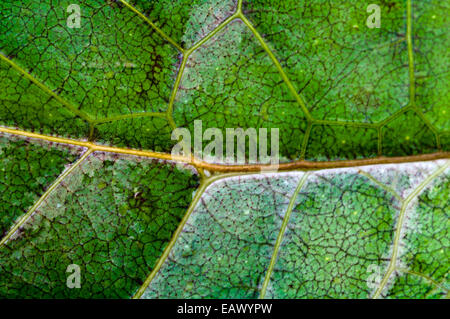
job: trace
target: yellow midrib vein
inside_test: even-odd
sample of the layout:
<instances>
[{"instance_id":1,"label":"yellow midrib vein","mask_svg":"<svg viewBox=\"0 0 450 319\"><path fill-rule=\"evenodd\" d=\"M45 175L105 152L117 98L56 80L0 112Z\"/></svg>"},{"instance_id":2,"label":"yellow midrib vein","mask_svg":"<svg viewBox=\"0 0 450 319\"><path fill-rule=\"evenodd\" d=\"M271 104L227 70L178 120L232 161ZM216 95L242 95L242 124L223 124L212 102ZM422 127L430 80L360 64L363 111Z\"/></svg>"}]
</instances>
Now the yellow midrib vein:
<instances>
[{"instance_id":1,"label":"yellow midrib vein","mask_svg":"<svg viewBox=\"0 0 450 319\"><path fill-rule=\"evenodd\" d=\"M29 132L13 129L2 127L0 127L0 132L15 135L51 142L83 147L90 149L92 151L100 151L114 153L133 155L147 157L149 157L166 160L177 160L181 162L190 162L191 160L185 157L179 156L172 156L171 154L148 151L129 149L114 147L105 146L86 141L80 141L71 139L52 136L45 135Z\"/></svg>"}]
</instances>

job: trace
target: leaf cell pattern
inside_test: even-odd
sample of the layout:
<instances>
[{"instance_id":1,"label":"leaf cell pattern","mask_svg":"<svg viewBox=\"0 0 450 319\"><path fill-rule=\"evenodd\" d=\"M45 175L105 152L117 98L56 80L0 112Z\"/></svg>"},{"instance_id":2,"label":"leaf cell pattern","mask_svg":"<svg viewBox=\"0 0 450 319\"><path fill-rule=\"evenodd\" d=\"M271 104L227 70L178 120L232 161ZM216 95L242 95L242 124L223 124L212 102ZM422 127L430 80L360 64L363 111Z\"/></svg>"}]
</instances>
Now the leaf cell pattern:
<instances>
[{"instance_id":1,"label":"leaf cell pattern","mask_svg":"<svg viewBox=\"0 0 450 319\"><path fill-rule=\"evenodd\" d=\"M316 171L302 180L302 173L232 177L213 184L207 189L185 226L167 259L144 293L142 298L227 298L231 297L250 298L374 298L378 289L384 291L391 286L412 298L422 297L422 290L435 292L434 297L441 297L448 292L447 285L448 225L446 212L448 185L440 180L448 181L448 162L441 161L432 163L402 164L393 171L393 167L375 166L362 168ZM388 271L390 262L396 264L396 271L401 271L402 267L412 273L420 272L422 277L434 279L422 281L421 288L395 288L403 283L392 279L385 285L380 277ZM430 191L436 197L433 209L424 210L420 201L431 196ZM398 258L391 253L399 247L409 248ZM443 175L429 186L427 181L437 172ZM424 189L417 202L411 202L411 195ZM276 244L275 228L279 230L283 240ZM385 176L385 181L379 181L372 174ZM441 290L436 291L434 285L435 281L440 283ZM286 228L281 227L282 220L287 220ZM264 219L264 228L257 224ZM379 270L374 277L371 269ZM401 232L401 241L395 240ZM275 261L274 267L270 267L271 260ZM295 203L289 209L289 202ZM386 298L392 295L382 293Z\"/></svg>"},{"instance_id":2,"label":"leaf cell pattern","mask_svg":"<svg viewBox=\"0 0 450 319\"><path fill-rule=\"evenodd\" d=\"M19 127L23 129L50 135L56 134L63 136L65 135L77 138L82 138L88 135L89 131L89 127L87 123L69 110L55 97L48 94L29 79L24 77L4 61L0 61L0 75L2 79L0 83L0 99L2 106L0 109L1 118L0 116L1 124L10 127Z\"/></svg>"},{"instance_id":3,"label":"leaf cell pattern","mask_svg":"<svg viewBox=\"0 0 450 319\"><path fill-rule=\"evenodd\" d=\"M0 234L4 236L13 223L21 217L38 199L65 168L68 165L74 162L77 158L80 150L58 147L52 147L43 143L39 143L17 139L9 136L4 135L0 137L0 184L1 194L0 205L2 212L0 219Z\"/></svg>"},{"instance_id":4,"label":"leaf cell pattern","mask_svg":"<svg viewBox=\"0 0 450 319\"><path fill-rule=\"evenodd\" d=\"M80 1L82 24L81 28L68 28L67 23L69 1L50 2L31 0L23 4L1 3L0 70L3 79L1 124L47 134L89 139L104 144L169 153L174 144L169 133L176 127L186 127L193 133L193 120L203 120L203 129L218 128L224 133L227 128L280 128L280 154L283 161L303 159L315 161L366 158L377 156L405 156L446 150L449 127L447 109L449 92L447 55L448 20L445 14L448 4L438 1L389 0L380 3L381 28L367 28L367 1L355 0L338 3L330 1L307 2L254 0L244 1L165 1ZM316 147L318 140L334 144L333 149ZM343 140L341 135L347 135L345 145L332 141ZM407 141L401 136L415 133ZM404 127L397 126L402 120Z\"/></svg>"},{"instance_id":5,"label":"leaf cell pattern","mask_svg":"<svg viewBox=\"0 0 450 319\"><path fill-rule=\"evenodd\" d=\"M448 2L435 0L386 0L381 2L381 28L368 29L366 25L368 1L175 0L171 1L80 0L81 28L67 26L69 0L0 2L0 233L0 296L6 298L386 298L448 298L449 247L448 234L449 160L368 166L305 172L247 174L245 170L230 175L206 170L193 159L184 163L168 161L174 142L170 135L175 127L186 127L194 135L194 121L202 120L202 129L219 128L225 137L226 128L279 128L281 161L287 163L298 160L327 164L336 160L371 159L428 154L448 157L449 139ZM80 265L82 280L81 289L67 288L67 265Z\"/></svg>"},{"instance_id":6,"label":"leaf cell pattern","mask_svg":"<svg viewBox=\"0 0 450 319\"><path fill-rule=\"evenodd\" d=\"M323 120L344 120L364 122L376 122L384 119L408 103L408 78L407 47L405 41L406 14L405 1L387 1L383 3L382 23L380 29L368 29L365 24L368 15L366 11L367 1L285 1L279 2L263 0L250 0L244 6L244 12L273 47L281 63L296 86L298 93L305 97L309 109L314 117Z\"/></svg>"},{"instance_id":7,"label":"leaf cell pattern","mask_svg":"<svg viewBox=\"0 0 450 319\"><path fill-rule=\"evenodd\" d=\"M398 264L397 270L389 280L394 283L385 293L386 297L393 298L409 298L413 296L417 298L448 298L449 288L449 272L448 265L445 261L450 259L449 250L450 244L448 239L449 219L449 200L450 180L448 174L436 179L417 199L416 207L411 207L411 213L405 225L405 234L403 240L401 254Z\"/></svg>"},{"instance_id":8,"label":"leaf cell pattern","mask_svg":"<svg viewBox=\"0 0 450 319\"><path fill-rule=\"evenodd\" d=\"M198 185L197 177L189 170L180 171L174 165L161 162L119 157L94 152L60 184L34 213L0 249L0 271L2 275L0 286L0 296L11 298L129 298L143 282L147 273L153 266L181 220L186 207L192 199L192 193ZM67 274L65 269L72 264L80 265L82 282L80 289L68 289L66 285Z\"/></svg>"},{"instance_id":9,"label":"leaf cell pattern","mask_svg":"<svg viewBox=\"0 0 450 319\"><path fill-rule=\"evenodd\" d=\"M344 297L365 298L370 297L370 288L366 283L369 265L383 265L393 237L393 220L395 216L395 210L399 205L395 198L390 197L385 190L366 182L365 176L336 172L312 177L304 187L298 197L280 250L280 254L272 276L272 281L266 296L276 298L340 298Z\"/></svg>"},{"instance_id":10,"label":"leaf cell pattern","mask_svg":"<svg viewBox=\"0 0 450 319\"><path fill-rule=\"evenodd\" d=\"M2 2L1 49L6 56L12 58L24 68L34 74L50 88L57 91L61 97L75 104L78 109L94 119L100 119L130 113L157 111L164 110L170 94L171 83L174 78L177 51L157 35L155 31L131 11L119 3L104 1L78 1L82 15L81 19L86 17L80 28L71 28L67 26L67 10L71 1L54 1L50 4L46 1L29 1L25 4L12 4L8 2Z\"/></svg>"},{"instance_id":11,"label":"leaf cell pattern","mask_svg":"<svg viewBox=\"0 0 450 319\"><path fill-rule=\"evenodd\" d=\"M143 298L256 298L258 294L258 286L264 274L266 265L270 260L270 255L276 240L277 231L280 227L291 196L299 180L299 176L272 177L268 176L249 181L245 178L233 178L218 182L206 190L199 204L191 216L166 262L145 293ZM230 215L230 207L236 207L235 211ZM229 270L230 265L234 270Z\"/></svg>"},{"instance_id":12,"label":"leaf cell pattern","mask_svg":"<svg viewBox=\"0 0 450 319\"><path fill-rule=\"evenodd\" d=\"M236 8L236 1L228 0L166 0L156 1L134 0L129 2L156 24L163 31L175 41L180 44L182 48L189 48L206 36L233 14Z\"/></svg>"},{"instance_id":13,"label":"leaf cell pattern","mask_svg":"<svg viewBox=\"0 0 450 319\"><path fill-rule=\"evenodd\" d=\"M257 130L261 128L280 128L280 153L293 159L300 153L301 145L297 141L302 141L306 127L305 117L302 111L290 94L276 68L243 22L238 20L229 24L202 47L195 51L188 59L174 106L174 119L178 126L189 128L193 133L195 120L200 119L205 123L204 130L210 127L216 127L226 134L226 128L253 128ZM211 65L209 61L217 61ZM299 126L292 130L295 125Z\"/></svg>"},{"instance_id":14,"label":"leaf cell pattern","mask_svg":"<svg viewBox=\"0 0 450 319\"><path fill-rule=\"evenodd\" d=\"M450 103L450 92L448 88L450 81L450 57L446 43L450 41L450 36L448 30L450 26L450 21L448 17L445 13L450 9L450 4L446 1L414 1L412 10L417 22L414 32L415 77L415 85L417 93L417 99L416 104L424 113L428 120L440 130L448 130L450 126L450 120L448 106Z\"/></svg>"}]
</instances>

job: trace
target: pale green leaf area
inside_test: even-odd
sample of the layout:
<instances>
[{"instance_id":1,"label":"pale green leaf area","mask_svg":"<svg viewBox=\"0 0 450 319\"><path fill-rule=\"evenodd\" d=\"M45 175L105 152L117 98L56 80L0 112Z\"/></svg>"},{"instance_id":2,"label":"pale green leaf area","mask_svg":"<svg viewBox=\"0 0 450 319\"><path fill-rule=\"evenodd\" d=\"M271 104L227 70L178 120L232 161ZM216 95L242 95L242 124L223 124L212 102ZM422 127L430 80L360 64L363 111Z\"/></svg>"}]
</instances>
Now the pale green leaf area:
<instances>
[{"instance_id":1,"label":"pale green leaf area","mask_svg":"<svg viewBox=\"0 0 450 319\"><path fill-rule=\"evenodd\" d=\"M448 252L448 163L442 162L403 164L394 166L386 165L349 169L326 170L310 173L285 173L227 178L213 184L207 189L188 220L173 249L143 295L144 298L339 298L368 298L378 296L377 291L382 291L381 296L419 298L431 296L442 297L447 294ZM402 283L407 279L390 276L385 283L381 280L388 271L392 262L394 274L408 271L421 280L419 284ZM441 283L437 290L434 282ZM397 287L405 284L408 289Z\"/></svg>"},{"instance_id":2,"label":"pale green leaf area","mask_svg":"<svg viewBox=\"0 0 450 319\"><path fill-rule=\"evenodd\" d=\"M0 296L11 298L126 298L143 283L148 271L150 271L178 225L184 213L184 208L192 199L192 193L198 184L196 176L189 170L181 171L170 163L144 160L137 158L120 158L100 153L93 153L72 171L45 200L29 219L0 247ZM67 266L75 264L81 268L82 280L81 289L69 289L66 284Z\"/></svg>"},{"instance_id":3,"label":"pale green leaf area","mask_svg":"<svg viewBox=\"0 0 450 319\"><path fill-rule=\"evenodd\" d=\"M348 298L449 298L449 291L450 89L449 0L379 0L379 16L368 9L370 2L361 0L77 0L0 1L0 298ZM202 157L208 142L223 143L224 157L227 153L227 130L241 128L247 136L243 146L237 137L228 146L245 148L243 165L231 167L237 158L221 158L218 146L211 161ZM198 153L173 156L175 128L186 128L193 149L198 138L203 142ZM276 170L263 165L266 153L278 151L280 164ZM258 159L250 158L250 146L257 146ZM202 135L212 128L217 135L209 138Z\"/></svg>"}]
</instances>

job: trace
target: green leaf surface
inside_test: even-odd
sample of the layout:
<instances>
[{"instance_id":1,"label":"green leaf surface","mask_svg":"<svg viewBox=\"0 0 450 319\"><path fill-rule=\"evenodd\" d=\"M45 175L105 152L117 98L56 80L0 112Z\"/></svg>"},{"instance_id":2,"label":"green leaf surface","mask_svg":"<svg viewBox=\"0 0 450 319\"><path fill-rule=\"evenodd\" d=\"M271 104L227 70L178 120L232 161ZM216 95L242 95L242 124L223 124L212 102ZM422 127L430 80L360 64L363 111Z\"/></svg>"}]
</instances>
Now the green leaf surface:
<instances>
[{"instance_id":1,"label":"green leaf surface","mask_svg":"<svg viewBox=\"0 0 450 319\"><path fill-rule=\"evenodd\" d=\"M427 119L441 131L448 131L450 126L450 120L448 106L450 102L450 92L448 88L450 81L450 55L447 44L450 40L450 36L448 29L450 25L450 21L446 13L450 7L450 3L443 1L430 0L428 1L413 1L414 16L418 19L414 30L414 46L415 44L414 53L416 57L415 68L416 72L415 79L415 83L417 94L417 104L424 113Z\"/></svg>"},{"instance_id":2,"label":"green leaf surface","mask_svg":"<svg viewBox=\"0 0 450 319\"><path fill-rule=\"evenodd\" d=\"M37 85L31 80L25 77L10 65L2 60L0 63L0 75L2 79L0 83L0 99L2 107L0 108L1 120L2 125L10 127L19 127L26 130L52 135L54 134L78 138L82 138L88 135L89 129L87 123L66 108L61 102Z\"/></svg>"},{"instance_id":3,"label":"green leaf surface","mask_svg":"<svg viewBox=\"0 0 450 319\"><path fill-rule=\"evenodd\" d=\"M45 1L29 1L23 6L2 2L2 16L9 19L2 19L2 35L0 39L3 53L12 58L25 69L30 71L53 90L57 90L62 97L75 104L78 109L95 119L100 119L116 115L163 110L169 97L177 51L160 38L153 29L132 12L119 3L100 1L79 1L78 5L82 8L82 17L87 20L82 27L70 29L67 25L67 14L66 9L72 2L60 0L49 3Z\"/></svg>"},{"instance_id":4,"label":"green leaf surface","mask_svg":"<svg viewBox=\"0 0 450 319\"><path fill-rule=\"evenodd\" d=\"M444 295L448 298L449 284L449 271L447 262L450 257L448 232L449 226L449 205L448 200L450 191L450 180L448 176L444 176L435 180L418 198L414 206L409 208L412 212L406 225L405 246L402 250L398 265L399 270L393 275L391 280L395 282L387 292L387 296L391 298L409 298L413 296L417 298L436 298Z\"/></svg>"},{"instance_id":5,"label":"green leaf surface","mask_svg":"<svg viewBox=\"0 0 450 319\"><path fill-rule=\"evenodd\" d=\"M250 179L238 177L217 182L205 191L198 205L189 219L167 261L144 294L143 298L258 298L258 286L264 275L285 213L289 204L289 199L299 181L299 176L271 177L262 176Z\"/></svg>"},{"instance_id":6,"label":"green leaf surface","mask_svg":"<svg viewBox=\"0 0 450 319\"><path fill-rule=\"evenodd\" d=\"M408 55L406 43L404 40L406 28L406 1L385 1L382 5L382 23L380 29L368 29L365 24L368 15L365 8L370 4L366 1L355 0L349 1L286 1L254 0L244 5L244 13L248 12L249 18L272 46L280 61L297 90L305 99L309 109L315 118L323 120L345 120L357 122L377 122L384 119L408 103Z\"/></svg>"},{"instance_id":7,"label":"green leaf surface","mask_svg":"<svg viewBox=\"0 0 450 319\"><path fill-rule=\"evenodd\" d=\"M366 298L375 297L379 289L383 296L398 298L444 297L448 292L448 187L449 175L448 162L441 162L363 167L359 169L328 170L311 173L285 173L227 178L213 184L207 189L186 224L169 256L144 293L143 298ZM419 282L406 282L404 277L396 277L406 270L411 273L418 273ZM388 274L391 263L395 266L391 276L387 276L387 282L382 281L383 275ZM423 191L418 198L410 196Z\"/></svg>"},{"instance_id":8,"label":"green leaf surface","mask_svg":"<svg viewBox=\"0 0 450 319\"><path fill-rule=\"evenodd\" d=\"M0 297L5 298L449 298L449 166L450 134L449 99L449 2L440 0L380 0L380 28L368 27L368 1L294 0L78 0L0 1ZM209 128L223 134L224 157L227 152L227 130L241 128L258 147L259 158L255 164L246 149L244 165L231 167L234 159L217 157L208 160L200 158L209 139L203 136L202 149L192 157L172 157L174 128L187 128L193 152L199 123L202 136ZM262 128L267 130L267 151L278 147L282 171L265 172ZM80 287L70 286L71 266L79 267ZM73 3L80 8L79 28L73 24ZM273 138L273 129L279 129L279 141ZM252 129L257 133L255 141L250 137ZM233 151L240 139L232 139Z\"/></svg>"},{"instance_id":9,"label":"green leaf surface","mask_svg":"<svg viewBox=\"0 0 450 319\"><path fill-rule=\"evenodd\" d=\"M380 3L381 28L370 28L365 24L368 17L366 1L356 0L341 2L319 1L286 1L252 0L237 4L233 1L80 1L81 19L80 28L67 27L69 1L30 0L23 4L5 2L1 3L0 76L4 79L0 96L3 106L0 120L3 125L48 134L88 139L115 146L170 152L174 144L169 133L174 127L186 127L194 135L194 120L202 120L202 131L217 127L225 136L226 128L278 128L280 156L283 162L300 159L321 160L371 158L378 156L405 156L446 150L449 125L447 110L449 93L448 60L448 20L444 12L448 11L448 3L436 0L420 1L391 0Z\"/></svg>"},{"instance_id":10,"label":"green leaf surface","mask_svg":"<svg viewBox=\"0 0 450 319\"><path fill-rule=\"evenodd\" d=\"M11 298L129 298L143 282L148 272L153 266L183 217L184 209L192 199L192 193L198 184L196 176L188 170L182 171L170 164L133 158L118 158L114 156L94 153L76 168L52 193L34 213L0 249L0 271L2 275L0 283L0 296ZM66 285L66 268L73 263L80 266L83 277L80 289L68 289Z\"/></svg>"},{"instance_id":11,"label":"green leaf surface","mask_svg":"<svg viewBox=\"0 0 450 319\"><path fill-rule=\"evenodd\" d=\"M280 128L280 154L294 159L301 151L302 141L306 127L305 116L285 85L277 69L243 22L235 21L228 25L203 46L195 51L188 59L174 106L174 118L178 127L185 127L194 133L194 121L198 119L202 120L204 130L210 127L219 128L226 135L226 128L253 128L257 130L261 128Z\"/></svg>"},{"instance_id":12,"label":"green leaf surface","mask_svg":"<svg viewBox=\"0 0 450 319\"><path fill-rule=\"evenodd\" d=\"M156 1L134 0L129 2L142 12L176 42L181 44L183 48L188 48L192 46L212 31L222 22L234 13L236 5L235 1L231 0L164 0Z\"/></svg>"},{"instance_id":13,"label":"green leaf surface","mask_svg":"<svg viewBox=\"0 0 450 319\"><path fill-rule=\"evenodd\" d=\"M6 231L10 229L14 222L20 218L39 198L65 168L77 159L77 150L59 147L52 147L49 145L16 139L10 136L0 136L0 190L1 194L0 205L2 213L0 217L0 232L2 236L6 235Z\"/></svg>"}]
</instances>

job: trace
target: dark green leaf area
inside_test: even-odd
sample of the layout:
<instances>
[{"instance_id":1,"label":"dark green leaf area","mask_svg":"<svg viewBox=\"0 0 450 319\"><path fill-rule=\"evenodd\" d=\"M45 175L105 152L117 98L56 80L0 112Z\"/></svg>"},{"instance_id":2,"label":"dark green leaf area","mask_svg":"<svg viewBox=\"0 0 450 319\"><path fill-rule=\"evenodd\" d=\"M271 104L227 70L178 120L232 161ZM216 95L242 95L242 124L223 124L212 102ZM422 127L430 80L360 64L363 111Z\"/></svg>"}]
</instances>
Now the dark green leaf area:
<instances>
[{"instance_id":1,"label":"dark green leaf area","mask_svg":"<svg viewBox=\"0 0 450 319\"><path fill-rule=\"evenodd\" d=\"M306 151L306 159L311 160L336 160L344 158L352 159L373 157L377 155L378 135L376 129L359 127L332 125L314 125L311 131Z\"/></svg>"},{"instance_id":2,"label":"dark green leaf area","mask_svg":"<svg viewBox=\"0 0 450 319\"><path fill-rule=\"evenodd\" d=\"M27 210L31 207L54 181L64 170L66 165L70 164L76 160L77 156L76 152L67 148L57 147L51 147L45 143L41 144L24 140L18 140L8 137L0 136L0 235L4 236L18 218L25 214Z\"/></svg>"},{"instance_id":3,"label":"dark green leaf area","mask_svg":"<svg viewBox=\"0 0 450 319\"><path fill-rule=\"evenodd\" d=\"M95 153L82 164L58 187L11 241L0 249L0 270L2 274L2 282L0 286L0 295L4 297L55 298L128 298L132 296L148 275L178 225L192 198L192 193L198 185L198 180L190 170L181 170L170 164L131 158L115 158ZM71 281L72 272L66 272L68 266L74 264L80 267L80 288L69 288L66 283Z\"/></svg>"},{"instance_id":4,"label":"dark green leaf area","mask_svg":"<svg viewBox=\"0 0 450 319\"><path fill-rule=\"evenodd\" d=\"M21 67L49 88L56 91L60 96L93 118L100 119L120 115L141 112L162 111L166 109L175 76L174 74L178 52L141 18L118 1L101 1L83 0L75 2L68 0L47 1L31 0L19 5L3 1L0 5L0 50ZM71 4L78 4L81 15L79 27L70 25L74 12Z\"/></svg>"},{"instance_id":5,"label":"dark green leaf area","mask_svg":"<svg viewBox=\"0 0 450 319\"><path fill-rule=\"evenodd\" d=\"M413 34L414 54L415 64L414 62L416 97L416 104L424 113L427 119L441 132L450 130L450 113L449 109L450 101L450 52L448 43L450 43L450 20L447 15L450 10L450 2L437 0L417 1L412 1L412 9L414 13L415 20L413 24Z\"/></svg>"},{"instance_id":6,"label":"dark green leaf area","mask_svg":"<svg viewBox=\"0 0 450 319\"><path fill-rule=\"evenodd\" d=\"M74 114L61 103L44 91L5 62L0 60L0 102L0 123L1 125L49 135L56 135L74 138L87 138L89 130L88 124L82 119Z\"/></svg>"},{"instance_id":7,"label":"dark green leaf area","mask_svg":"<svg viewBox=\"0 0 450 319\"><path fill-rule=\"evenodd\" d=\"M169 36L184 47L189 48L196 42L200 40L228 17L235 11L237 1L231 0L162 0L158 1L138 0L128 1L141 11Z\"/></svg>"},{"instance_id":8,"label":"dark green leaf area","mask_svg":"<svg viewBox=\"0 0 450 319\"><path fill-rule=\"evenodd\" d=\"M120 147L149 150L160 152L165 152L170 153L175 141L171 141L171 134L172 130L165 118L151 116L147 117L134 118L99 124L97 124L94 133L94 139L99 143Z\"/></svg>"},{"instance_id":9,"label":"dark green leaf area","mask_svg":"<svg viewBox=\"0 0 450 319\"><path fill-rule=\"evenodd\" d=\"M406 26L406 0L391 0L374 3L380 6L381 22L380 28L369 28L366 23L369 16L367 9L371 3L364 0L330 1L291 0L285 1L262 0L250 0L244 2L244 13L272 47L278 59L299 93L303 96L313 117L322 120L339 120L365 122L379 122L408 104L408 59L407 44L405 40Z\"/></svg>"}]
</instances>

